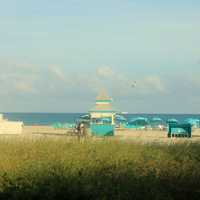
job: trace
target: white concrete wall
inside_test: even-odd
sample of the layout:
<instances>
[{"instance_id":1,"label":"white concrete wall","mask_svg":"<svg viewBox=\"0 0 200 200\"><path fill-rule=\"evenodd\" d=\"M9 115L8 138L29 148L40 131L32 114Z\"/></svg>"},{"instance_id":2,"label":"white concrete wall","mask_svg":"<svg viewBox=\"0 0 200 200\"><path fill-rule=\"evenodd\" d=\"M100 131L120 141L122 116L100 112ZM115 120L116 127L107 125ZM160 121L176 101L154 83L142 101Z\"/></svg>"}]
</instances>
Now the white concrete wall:
<instances>
[{"instance_id":1,"label":"white concrete wall","mask_svg":"<svg viewBox=\"0 0 200 200\"><path fill-rule=\"evenodd\" d=\"M0 134L21 134L22 132L23 126L23 122L19 122L5 121L0 121Z\"/></svg>"}]
</instances>

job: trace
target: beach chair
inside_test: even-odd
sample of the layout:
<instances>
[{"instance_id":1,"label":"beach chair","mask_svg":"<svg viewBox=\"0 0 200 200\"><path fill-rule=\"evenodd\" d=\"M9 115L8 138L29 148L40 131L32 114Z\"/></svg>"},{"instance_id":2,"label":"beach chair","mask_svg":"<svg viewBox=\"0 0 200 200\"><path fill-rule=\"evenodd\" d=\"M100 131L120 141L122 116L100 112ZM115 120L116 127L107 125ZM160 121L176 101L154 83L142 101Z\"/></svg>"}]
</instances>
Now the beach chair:
<instances>
[{"instance_id":1,"label":"beach chair","mask_svg":"<svg viewBox=\"0 0 200 200\"><path fill-rule=\"evenodd\" d=\"M184 137L191 138L192 136L192 128L191 124L169 124L168 137Z\"/></svg>"}]
</instances>

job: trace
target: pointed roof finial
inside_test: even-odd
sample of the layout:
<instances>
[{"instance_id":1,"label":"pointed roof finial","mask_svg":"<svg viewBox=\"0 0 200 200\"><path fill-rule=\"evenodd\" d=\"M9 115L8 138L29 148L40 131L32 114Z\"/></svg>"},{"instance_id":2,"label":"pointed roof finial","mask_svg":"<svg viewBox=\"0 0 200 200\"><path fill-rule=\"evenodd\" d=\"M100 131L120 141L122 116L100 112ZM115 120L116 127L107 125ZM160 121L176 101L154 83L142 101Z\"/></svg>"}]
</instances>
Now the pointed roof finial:
<instances>
[{"instance_id":1,"label":"pointed roof finial","mask_svg":"<svg viewBox=\"0 0 200 200\"><path fill-rule=\"evenodd\" d=\"M96 99L97 100L111 100L111 98L108 94L105 88L102 88L99 94Z\"/></svg>"}]
</instances>

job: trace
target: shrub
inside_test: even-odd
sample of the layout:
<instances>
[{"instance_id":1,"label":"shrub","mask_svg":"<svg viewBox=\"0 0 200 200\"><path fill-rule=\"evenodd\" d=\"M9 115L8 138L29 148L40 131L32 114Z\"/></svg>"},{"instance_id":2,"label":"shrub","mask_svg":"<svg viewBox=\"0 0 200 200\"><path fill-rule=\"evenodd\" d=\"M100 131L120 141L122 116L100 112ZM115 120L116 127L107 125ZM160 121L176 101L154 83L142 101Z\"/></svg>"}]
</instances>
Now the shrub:
<instances>
[{"instance_id":1,"label":"shrub","mask_svg":"<svg viewBox=\"0 0 200 200\"><path fill-rule=\"evenodd\" d=\"M83 142L79 142L74 140L70 141L63 139L54 140L50 139L32 140L25 140L17 139L14 141L10 139L0 140L0 199L30 200L35 199L49 200L54 199L120 199L150 199L154 200L159 199L196 199L200 200L200 144L161 145L155 144L147 145L108 140L100 141L93 141L87 140Z\"/></svg>"}]
</instances>

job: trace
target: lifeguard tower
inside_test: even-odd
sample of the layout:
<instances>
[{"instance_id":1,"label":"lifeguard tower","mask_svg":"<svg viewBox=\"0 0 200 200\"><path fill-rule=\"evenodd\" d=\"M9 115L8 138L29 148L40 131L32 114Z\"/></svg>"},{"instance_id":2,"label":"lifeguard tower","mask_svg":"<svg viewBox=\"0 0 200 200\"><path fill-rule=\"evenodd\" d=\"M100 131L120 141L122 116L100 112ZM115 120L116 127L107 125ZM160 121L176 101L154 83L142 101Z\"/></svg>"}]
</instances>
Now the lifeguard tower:
<instances>
[{"instance_id":1,"label":"lifeguard tower","mask_svg":"<svg viewBox=\"0 0 200 200\"><path fill-rule=\"evenodd\" d=\"M105 91L102 91L96 99L96 103L95 107L91 110L90 111L91 122L90 126L92 135L101 136L113 136L115 131L115 119L116 111L113 109L112 104L112 100Z\"/></svg>"}]
</instances>

